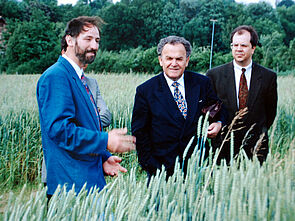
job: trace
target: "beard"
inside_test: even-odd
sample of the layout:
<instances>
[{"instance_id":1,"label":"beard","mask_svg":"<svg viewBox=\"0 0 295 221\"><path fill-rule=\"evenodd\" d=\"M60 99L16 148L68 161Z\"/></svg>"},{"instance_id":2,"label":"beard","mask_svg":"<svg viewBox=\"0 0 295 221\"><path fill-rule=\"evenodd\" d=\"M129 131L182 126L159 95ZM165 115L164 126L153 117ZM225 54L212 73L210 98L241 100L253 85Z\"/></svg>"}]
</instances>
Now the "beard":
<instances>
[{"instance_id":1,"label":"beard","mask_svg":"<svg viewBox=\"0 0 295 221\"><path fill-rule=\"evenodd\" d=\"M96 54L97 51L95 50L89 50L85 49L84 51L79 47L77 43L76 42L75 53L76 57L78 58L81 63L85 65L86 64L90 64L95 60ZM92 53L95 54L91 56L87 56L87 53Z\"/></svg>"}]
</instances>

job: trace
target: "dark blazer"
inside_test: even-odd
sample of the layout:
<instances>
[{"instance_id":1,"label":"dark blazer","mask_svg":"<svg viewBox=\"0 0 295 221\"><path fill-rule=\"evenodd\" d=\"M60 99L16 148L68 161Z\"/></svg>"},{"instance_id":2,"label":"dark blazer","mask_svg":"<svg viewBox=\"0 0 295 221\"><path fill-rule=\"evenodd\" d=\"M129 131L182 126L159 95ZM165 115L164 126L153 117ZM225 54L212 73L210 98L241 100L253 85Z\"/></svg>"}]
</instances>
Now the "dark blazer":
<instances>
[{"instance_id":1,"label":"dark blazer","mask_svg":"<svg viewBox=\"0 0 295 221\"><path fill-rule=\"evenodd\" d=\"M247 131L253 126L253 128L249 133L247 142L245 142L243 147L249 157L252 157L254 148L257 141L262 133L265 132L265 138L263 144L260 148L260 154L262 162L265 159L268 152L268 140L267 131L270 127L275 119L277 106L277 78L276 73L253 62L252 69L250 87L247 104L248 110L248 114L236 125L236 129L244 126L244 130L237 130L234 134L235 144L234 148L236 153L238 152ZM238 111L234 69L233 62L231 62L212 69L207 72L207 76L211 79L214 91L224 104L228 112L228 117L227 124L230 124ZM229 146L225 146L222 154L224 158L229 158L230 153Z\"/></svg>"},{"instance_id":2,"label":"dark blazer","mask_svg":"<svg viewBox=\"0 0 295 221\"><path fill-rule=\"evenodd\" d=\"M219 101L212 89L210 81L207 77L193 72L185 71L184 73L185 93L188 112L186 120L182 115L177 106L163 73L154 77L137 87L136 92L132 120L132 133L136 138L136 143L139 162L143 168L151 174L155 174L156 170L161 168L164 165L169 174L173 173L176 157L179 156L182 160L182 155L189 141L196 132L198 121L201 114L201 110L207 103ZM222 115L218 120L225 122L225 117Z\"/></svg>"},{"instance_id":3,"label":"dark blazer","mask_svg":"<svg viewBox=\"0 0 295 221\"><path fill-rule=\"evenodd\" d=\"M85 182L87 182L86 190L95 186L101 189L105 186L102 164L111 154L105 149L107 148L108 134L104 132L99 132L99 124L89 96L86 91L84 86L70 63L65 58L60 57L57 62L45 71L40 78L37 85L37 97L42 137L42 143L45 159L47 171L47 178L48 194L53 194L58 185L62 185L67 184L68 191L74 183L76 192L80 191Z\"/></svg>"}]
</instances>

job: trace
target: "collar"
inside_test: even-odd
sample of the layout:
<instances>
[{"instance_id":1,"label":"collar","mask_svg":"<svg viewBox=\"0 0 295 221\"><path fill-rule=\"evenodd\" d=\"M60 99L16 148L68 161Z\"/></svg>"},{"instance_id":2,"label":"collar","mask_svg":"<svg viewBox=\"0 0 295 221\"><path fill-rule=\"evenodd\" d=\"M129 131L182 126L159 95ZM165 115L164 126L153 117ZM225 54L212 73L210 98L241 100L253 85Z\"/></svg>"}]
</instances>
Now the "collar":
<instances>
[{"instance_id":1,"label":"collar","mask_svg":"<svg viewBox=\"0 0 295 221\"><path fill-rule=\"evenodd\" d=\"M246 72L250 73L252 72L248 72L252 69L252 59L249 65L245 67L242 67L238 65L235 61L234 59L233 62L234 69L238 69L238 70L242 71L242 68L245 68L246 70Z\"/></svg>"},{"instance_id":2,"label":"collar","mask_svg":"<svg viewBox=\"0 0 295 221\"><path fill-rule=\"evenodd\" d=\"M80 79L81 79L82 73L83 73L83 69L78 66L74 61L64 54L61 56L66 59L73 67L77 74Z\"/></svg>"},{"instance_id":3,"label":"collar","mask_svg":"<svg viewBox=\"0 0 295 221\"><path fill-rule=\"evenodd\" d=\"M175 81L174 81L168 77L165 73L163 73L169 87L175 82ZM180 85L181 86L184 88L184 74L182 74L182 75L176 82L178 82Z\"/></svg>"}]
</instances>

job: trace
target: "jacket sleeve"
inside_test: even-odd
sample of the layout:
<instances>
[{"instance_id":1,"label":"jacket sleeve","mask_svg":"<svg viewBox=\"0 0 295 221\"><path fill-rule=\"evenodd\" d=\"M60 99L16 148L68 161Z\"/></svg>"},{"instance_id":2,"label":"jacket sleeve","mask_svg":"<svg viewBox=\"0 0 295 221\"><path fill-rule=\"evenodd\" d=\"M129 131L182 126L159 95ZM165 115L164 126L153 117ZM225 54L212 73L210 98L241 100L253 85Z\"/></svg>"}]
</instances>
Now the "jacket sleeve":
<instances>
[{"instance_id":1,"label":"jacket sleeve","mask_svg":"<svg viewBox=\"0 0 295 221\"><path fill-rule=\"evenodd\" d=\"M151 173L155 173L157 169L161 169L161 164L153 157L152 140L150 130L151 132L151 126L150 117L151 113L150 112L149 105L146 98L140 88L138 87L136 91L132 119L132 133L136 138L136 148L139 162L143 169Z\"/></svg>"},{"instance_id":2,"label":"jacket sleeve","mask_svg":"<svg viewBox=\"0 0 295 221\"><path fill-rule=\"evenodd\" d=\"M205 105L211 105L217 102L219 102L221 103L221 100L217 97L216 93L213 89L212 79L209 77L210 80L208 80L207 87L207 99L206 99L208 103ZM221 108L214 118L209 121L215 122L220 121L222 122L222 126L225 126L227 121L227 112L225 108L224 104L221 104Z\"/></svg>"},{"instance_id":3,"label":"jacket sleeve","mask_svg":"<svg viewBox=\"0 0 295 221\"><path fill-rule=\"evenodd\" d=\"M37 99L39 108L40 120L42 131L55 145L68 151L78 154L106 154L108 135L107 133L95 130L94 123L88 109L81 103L83 99L82 97L77 98L73 91L76 89L72 87L70 80L67 77L55 70L43 76L41 76L37 86Z\"/></svg>"},{"instance_id":4,"label":"jacket sleeve","mask_svg":"<svg viewBox=\"0 0 295 221\"><path fill-rule=\"evenodd\" d=\"M275 118L277 110L277 102L278 98L277 89L277 77L275 73L273 73L268 90L266 102L266 106L265 108L267 116L267 128L268 130L271 126Z\"/></svg>"}]
</instances>

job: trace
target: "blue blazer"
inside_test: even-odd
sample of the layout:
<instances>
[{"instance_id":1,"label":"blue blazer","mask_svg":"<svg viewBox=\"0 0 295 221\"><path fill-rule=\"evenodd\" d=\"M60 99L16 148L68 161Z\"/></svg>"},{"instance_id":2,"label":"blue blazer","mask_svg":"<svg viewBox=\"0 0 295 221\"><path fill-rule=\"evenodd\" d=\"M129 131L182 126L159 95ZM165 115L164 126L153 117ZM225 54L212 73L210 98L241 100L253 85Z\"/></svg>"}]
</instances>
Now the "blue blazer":
<instances>
[{"instance_id":1,"label":"blue blazer","mask_svg":"<svg viewBox=\"0 0 295 221\"><path fill-rule=\"evenodd\" d=\"M137 87L135 98L132 120L132 132L136 139L138 159L142 167L151 174L155 174L156 169L161 169L163 164L170 175L173 171L176 158L178 156L182 159L183 152L192 137L196 134L198 121L201 114L201 109L205 106L219 101L211 86L209 78L193 72L184 71L185 93L188 113L186 119L184 119L175 102L172 94L167 83L163 73L154 77ZM221 120L224 125L226 116L223 108L216 121Z\"/></svg>"},{"instance_id":2,"label":"blue blazer","mask_svg":"<svg viewBox=\"0 0 295 221\"><path fill-rule=\"evenodd\" d=\"M106 185L103 173L102 163L111 155L106 149L107 148L108 134L104 132L99 132L99 124L89 96L84 86L70 63L65 58L60 57L57 62L45 71L40 78L37 85L37 97L42 137L42 143L45 159L47 171L47 178L48 194L53 194L58 185L66 185L68 191L74 183L76 192L80 191L85 182L87 182L87 189L95 186L101 189Z\"/></svg>"}]
</instances>

